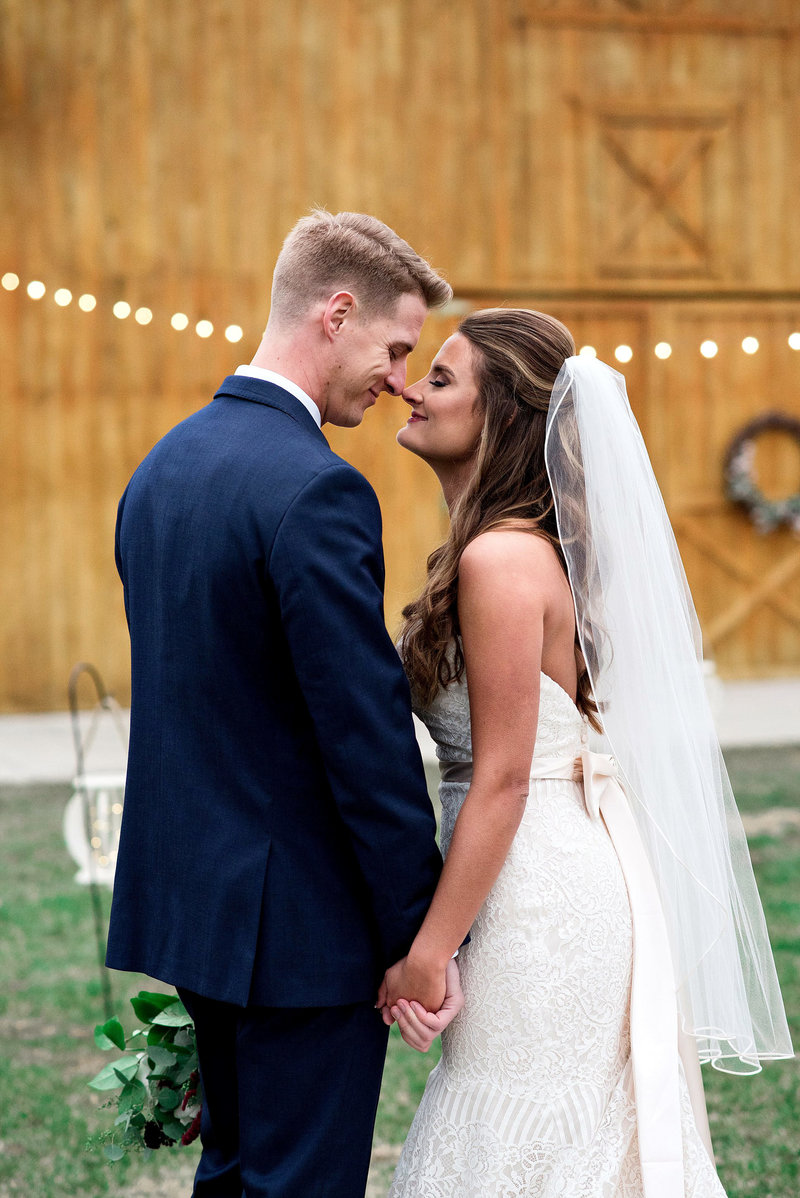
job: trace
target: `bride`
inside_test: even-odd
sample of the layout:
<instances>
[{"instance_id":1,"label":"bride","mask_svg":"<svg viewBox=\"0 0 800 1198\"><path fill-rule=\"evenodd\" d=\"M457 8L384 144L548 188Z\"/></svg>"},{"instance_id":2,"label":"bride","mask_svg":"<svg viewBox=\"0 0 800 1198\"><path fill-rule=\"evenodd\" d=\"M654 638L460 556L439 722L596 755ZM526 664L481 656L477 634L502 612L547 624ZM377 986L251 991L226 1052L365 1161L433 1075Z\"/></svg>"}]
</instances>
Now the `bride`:
<instances>
[{"instance_id":1,"label":"bride","mask_svg":"<svg viewBox=\"0 0 800 1198\"><path fill-rule=\"evenodd\" d=\"M425 998L457 952L466 1006L442 1035L442 1060L432 1073L397 1168L389 1198L716 1198L724 1194L713 1163L698 1057L727 1070L753 1072L762 1057L791 1056L791 1046L749 858L703 691L697 623L666 514L619 375L599 362L576 356L570 332L554 318L528 310L492 309L471 313L443 345L424 379L403 393L412 413L397 440L435 469L451 513L450 536L430 557L424 591L406 610L401 650L419 714L438 743L445 866L434 900L408 956L386 974L379 997L386 1021L396 1020L407 1042L424 1051L446 1021L405 996Z\"/></svg>"}]
</instances>

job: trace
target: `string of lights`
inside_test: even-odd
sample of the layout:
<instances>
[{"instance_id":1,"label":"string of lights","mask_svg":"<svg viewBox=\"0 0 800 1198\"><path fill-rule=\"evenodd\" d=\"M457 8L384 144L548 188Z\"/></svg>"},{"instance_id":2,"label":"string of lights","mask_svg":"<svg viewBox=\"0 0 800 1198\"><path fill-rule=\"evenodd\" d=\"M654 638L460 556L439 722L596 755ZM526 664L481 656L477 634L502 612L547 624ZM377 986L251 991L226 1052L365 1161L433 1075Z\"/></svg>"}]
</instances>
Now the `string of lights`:
<instances>
[{"instance_id":1,"label":"string of lights","mask_svg":"<svg viewBox=\"0 0 800 1198\"><path fill-rule=\"evenodd\" d=\"M111 310L117 319L123 320L133 315L133 319L143 327L153 322L153 311L144 305L135 309L126 301L119 300L113 304ZM47 293L46 285L41 280L32 280L26 286L27 295L33 300L41 300ZM699 352L705 359L712 359L719 354L719 343L711 339L704 339L699 346ZM201 319L194 323L194 333L205 340L214 334L215 328L211 320ZM97 299L92 293L83 293L76 298L77 307L84 312L92 312L97 306ZM175 312L170 316L170 326L177 331L183 331L189 328L191 321L187 313ZM59 307L68 307L75 298L70 290L62 287L53 291L53 299ZM630 362L635 354L633 348L626 344L619 344L614 351L615 360L623 364ZM6 272L0 280L2 287L9 292L20 288L21 280L15 272ZM230 324L224 330L224 336L231 344L240 341L244 335L242 327L237 324ZM753 336L745 336L741 342L741 349L745 354L754 355L760 350L759 340ZM653 352L658 359L665 360L671 357L673 349L669 342L660 341L653 347ZM788 337L788 347L795 351L800 351L800 331L794 331ZM598 356L595 346L587 344L580 347L579 354L586 356Z\"/></svg>"},{"instance_id":2,"label":"string of lights","mask_svg":"<svg viewBox=\"0 0 800 1198\"><path fill-rule=\"evenodd\" d=\"M134 321L143 326L149 325L153 320L153 311L148 307L144 306L134 309L127 301L119 300L113 304L111 310L117 319L123 320L133 315ZM46 284L39 280L31 280L26 287L27 295L34 301L42 300L47 292ZM97 299L92 293L83 293L76 298L77 305L80 310L87 313L94 311L97 307ZM53 293L53 299L58 306L67 308L74 300L73 292L66 288L58 288ZM199 338L206 339L212 336L215 330L213 323L206 319L199 319L194 326L194 331ZM185 331L191 323L189 316L182 312L174 312L170 319L171 327L177 331ZM0 280L2 287L8 291L15 291L21 286L20 276L13 272L6 272ZM230 324L224 330L224 335L229 342L236 343L244 336L242 327L236 324Z\"/></svg>"},{"instance_id":3,"label":"string of lights","mask_svg":"<svg viewBox=\"0 0 800 1198\"><path fill-rule=\"evenodd\" d=\"M699 352L704 358L709 359L716 357L720 349L719 343L711 339L704 339L699 346ZM741 340L741 350L748 355L755 355L760 349L760 341L755 336L747 336ZM615 358L621 363L626 363L632 360L635 351L628 345L622 344L615 347L614 354ZM656 357L665 360L672 356L673 349L670 343L662 341L655 345L653 351ZM791 332L787 340L789 348L796 351L800 351L800 331ZM588 345L582 345L579 350L580 355L596 357L597 353L595 347Z\"/></svg>"}]
</instances>

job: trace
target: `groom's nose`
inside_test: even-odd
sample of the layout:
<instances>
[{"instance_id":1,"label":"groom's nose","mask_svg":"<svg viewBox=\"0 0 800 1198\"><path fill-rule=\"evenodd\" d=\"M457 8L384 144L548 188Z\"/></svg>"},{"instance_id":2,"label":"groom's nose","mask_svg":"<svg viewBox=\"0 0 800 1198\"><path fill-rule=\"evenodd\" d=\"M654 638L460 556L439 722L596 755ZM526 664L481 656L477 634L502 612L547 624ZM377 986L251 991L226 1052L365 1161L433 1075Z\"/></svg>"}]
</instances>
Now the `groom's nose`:
<instances>
[{"instance_id":1,"label":"groom's nose","mask_svg":"<svg viewBox=\"0 0 800 1198\"><path fill-rule=\"evenodd\" d=\"M384 389L392 395L402 395L405 386L407 369L405 360L394 362L384 381Z\"/></svg>"}]
</instances>

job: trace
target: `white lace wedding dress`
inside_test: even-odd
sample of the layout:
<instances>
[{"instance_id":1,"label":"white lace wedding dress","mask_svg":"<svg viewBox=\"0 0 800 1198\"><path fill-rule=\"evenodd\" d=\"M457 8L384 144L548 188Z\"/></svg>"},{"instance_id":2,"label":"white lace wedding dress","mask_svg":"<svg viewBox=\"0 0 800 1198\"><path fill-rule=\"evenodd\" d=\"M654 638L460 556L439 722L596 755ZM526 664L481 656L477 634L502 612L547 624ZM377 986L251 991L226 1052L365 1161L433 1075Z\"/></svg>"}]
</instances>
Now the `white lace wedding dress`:
<instances>
[{"instance_id":1,"label":"white lace wedding dress","mask_svg":"<svg viewBox=\"0 0 800 1198\"><path fill-rule=\"evenodd\" d=\"M644 1193L639 1157L630 1054L629 1011L632 951L631 910L620 863L603 820L587 814L583 786L564 777L532 780L526 810L504 866L471 930L471 941L458 955L466 1007L443 1035L443 1058L433 1071L406 1141L390 1192L390 1198L640 1198ZM446 851L469 781L447 781L455 774L470 775L471 749L468 690L464 681L441 691L431 710L418 712L431 731L442 764L442 848ZM588 726L567 694L549 677L543 674L533 773L538 761L575 757L586 739ZM724 1198L724 1192L695 1127L686 1083L680 1071L680 1116L686 1198Z\"/></svg>"}]
</instances>

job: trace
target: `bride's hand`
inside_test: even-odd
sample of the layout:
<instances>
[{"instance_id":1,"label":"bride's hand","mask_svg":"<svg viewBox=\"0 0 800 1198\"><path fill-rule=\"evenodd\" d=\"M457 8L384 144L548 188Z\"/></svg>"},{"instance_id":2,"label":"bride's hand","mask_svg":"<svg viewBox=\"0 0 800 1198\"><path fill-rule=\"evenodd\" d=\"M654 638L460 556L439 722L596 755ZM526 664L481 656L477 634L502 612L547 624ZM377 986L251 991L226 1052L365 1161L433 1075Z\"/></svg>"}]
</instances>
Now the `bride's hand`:
<instances>
[{"instance_id":1,"label":"bride's hand","mask_svg":"<svg viewBox=\"0 0 800 1198\"><path fill-rule=\"evenodd\" d=\"M456 961L452 960L448 965L446 973L446 991L443 1005L437 1013L427 1012L418 1002L399 999L396 1005L391 1008L391 1015L397 1023L402 1036L407 1044L421 1053L427 1053L433 1041L449 1024L465 1005Z\"/></svg>"},{"instance_id":2,"label":"bride's hand","mask_svg":"<svg viewBox=\"0 0 800 1198\"><path fill-rule=\"evenodd\" d=\"M393 1021L389 1010L403 997L419 1002L426 1011L438 1012L444 1001L446 993L446 980L445 965L428 959L413 946L408 955L387 970L379 991L376 1005L381 1008L384 1020L389 1026Z\"/></svg>"}]
</instances>

